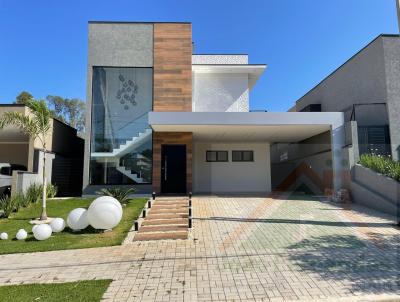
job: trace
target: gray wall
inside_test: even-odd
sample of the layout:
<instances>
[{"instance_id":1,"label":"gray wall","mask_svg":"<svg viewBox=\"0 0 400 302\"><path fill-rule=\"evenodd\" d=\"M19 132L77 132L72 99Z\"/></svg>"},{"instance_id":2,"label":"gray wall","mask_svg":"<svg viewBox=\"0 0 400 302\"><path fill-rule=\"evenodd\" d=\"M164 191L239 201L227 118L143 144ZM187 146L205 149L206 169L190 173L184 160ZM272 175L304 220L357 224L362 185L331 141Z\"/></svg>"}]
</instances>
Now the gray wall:
<instances>
[{"instance_id":1,"label":"gray wall","mask_svg":"<svg viewBox=\"0 0 400 302\"><path fill-rule=\"evenodd\" d=\"M400 202L400 183L392 179L359 165L353 167L352 171L351 192L354 202L394 216L396 216L398 203Z\"/></svg>"},{"instance_id":2,"label":"gray wall","mask_svg":"<svg viewBox=\"0 0 400 302\"><path fill-rule=\"evenodd\" d=\"M339 111L345 111L354 104L365 103L387 103L386 110L383 106L365 107L357 107L357 110L360 114L356 117L359 126L378 125L389 124L390 128L392 145L392 153L395 159L399 159L400 129L400 60L400 41L399 37L382 35L378 37L301 98L296 102L296 110L298 111L310 104L321 104L322 110L326 112ZM347 122L350 116L346 116ZM359 118L362 114L363 118Z\"/></svg>"},{"instance_id":3,"label":"gray wall","mask_svg":"<svg viewBox=\"0 0 400 302\"><path fill-rule=\"evenodd\" d=\"M282 183L296 167L302 163L307 164L321 179L324 179L324 174L328 171L332 171L331 133L329 130L327 132L317 135L297 143L286 144L280 143L271 145L271 165L272 189L274 189ZM298 181L306 181L302 175L298 175L296 183L289 189L295 189L299 185ZM318 189L311 187L312 183L310 182L305 183L312 189ZM313 192L319 194L324 192ZM283 159L284 154L288 155Z\"/></svg>"},{"instance_id":4,"label":"gray wall","mask_svg":"<svg viewBox=\"0 0 400 302\"><path fill-rule=\"evenodd\" d=\"M399 160L400 158L400 37L384 37L383 39L385 63L385 67L387 88L387 99L390 127L390 131L392 150L392 155Z\"/></svg>"},{"instance_id":5,"label":"gray wall","mask_svg":"<svg viewBox=\"0 0 400 302\"><path fill-rule=\"evenodd\" d=\"M85 155L84 165L83 188L85 190L89 183L90 140L91 132L91 115L92 93L92 74L93 66L122 67L153 67L153 24L149 23L101 23L91 22L88 27L88 56L87 79L87 101Z\"/></svg>"}]
</instances>

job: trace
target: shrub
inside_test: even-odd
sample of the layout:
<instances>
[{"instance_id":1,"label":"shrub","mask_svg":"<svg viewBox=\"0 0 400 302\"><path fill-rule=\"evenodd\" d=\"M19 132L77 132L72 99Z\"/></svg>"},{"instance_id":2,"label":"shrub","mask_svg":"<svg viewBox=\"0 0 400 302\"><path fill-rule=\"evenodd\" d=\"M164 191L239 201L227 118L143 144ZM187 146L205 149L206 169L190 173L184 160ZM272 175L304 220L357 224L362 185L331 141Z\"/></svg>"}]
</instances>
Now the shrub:
<instances>
[{"instance_id":1,"label":"shrub","mask_svg":"<svg viewBox=\"0 0 400 302\"><path fill-rule=\"evenodd\" d=\"M29 186L25 193L25 197L28 201L26 202L31 203L35 203L39 201L41 197L42 193L42 190L40 185L34 183Z\"/></svg>"},{"instance_id":2,"label":"shrub","mask_svg":"<svg viewBox=\"0 0 400 302\"><path fill-rule=\"evenodd\" d=\"M137 190L133 188L124 188L114 187L112 188L104 188L98 192L96 193L99 194L109 196L116 198L119 202L123 204L127 203L130 198L129 199L129 195L134 193Z\"/></svg>"},{"instance_id":3,"label":"shrub","mask_svg":"<svg viewBox=\"0 0 400 302\"><path fill-rule=\"evenodd\" d=\"M390 159L392 158L377 155L369 154L363 154L360 158L360 164L374 171L382 174L392 178L400 182L400 162Z\"/></svg>"},{"instance_id":4,"label":"shrub","mask_svg":"<svg viewBox=\"0 0 400 302\"><path fill-rule=\"evenodd\" d=\"M14 212L18 211L19 207L18 203L20 202L19 195L17 195L13 197L8 197L8 196L0 198L0 208L3 212L3 216L6 218L8 218L12 212Z\"/></svg>"},{"instance_id":5,"label":"shrub","mask_svg":"<svg viewBox=\"0 0 400 302\"><path fill-rule=\"evenodd\" d=\"M18 210L22 207L24 207L28 205L25 198L23 194L17 194L13 196L10 197L15 201L13 201L14 205L14 212L18 212Z\"/></svg>"},{"instance_id":6,"label":"shrub","mask_svg":"<svg viewBox=\"0 0 400 302\"><path fill-rule=\"evenodd\" d=\"M28 188L25 193L25 199L27 200L27 204L31 203L35 203L39 201L42 198L43 186L35 183L32 183ZM57 194L57 187L51 184L47 184L46 197L49 198L54 198Z\"/></svg>"},{"instance_id":7,"label":"shrub","mask_svg":"<svg viewBox=\"0 0 400 302\"><path fill-rule=\"evenodd\" d=\"M47 187L46 194L48 198L54 198L57 194L57 187L51 184L48 184Z\"/></svg>"}]
</instances>

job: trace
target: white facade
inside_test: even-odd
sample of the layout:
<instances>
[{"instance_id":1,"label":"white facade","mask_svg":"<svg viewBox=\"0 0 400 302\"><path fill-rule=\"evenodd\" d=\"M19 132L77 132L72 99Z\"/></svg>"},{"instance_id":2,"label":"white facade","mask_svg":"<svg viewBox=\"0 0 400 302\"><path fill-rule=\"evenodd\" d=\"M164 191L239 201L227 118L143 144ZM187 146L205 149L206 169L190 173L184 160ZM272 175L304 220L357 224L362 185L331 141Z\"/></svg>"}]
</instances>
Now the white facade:
<instances>
[{"instance_id":1,"label":"white facade","mask_svg":"<svg viewBox=\"0 0 400 302\"><path fill-rule=\"evenodd\" d=\"M214 73L193 73L193 87L192 110L196 112L244 112L249 111L249 95L248 74Z\"/></svg>"},{"instance_id":2,"label":"white facade","mask_svg":"<svg viewBox=\"0 0 400 302\"><path fill-rule=\"evenodd\" d=\"M193 192L199 193L266 193L271 191L270 158L270 146L266 143L254 143L250 144L238 143L215 143L195 142L193 149ZM232 162L232 150L250 150L254 152L254 161L248 162ZM206 151L213 150L228 151L228 162L207 162L206 157Z\"/></svg>"},{"instance_id":3,"label":"white facade","mask_svg":"<svg viewBox=\"0 0 400 302\"><path fill-rule=\"evenodd\" d=\"M192 111L197 112L249 112L249 92L259 77L265 71L266 65L248 65L248 55L192 55Z\"/></svg>"}]
</instances>

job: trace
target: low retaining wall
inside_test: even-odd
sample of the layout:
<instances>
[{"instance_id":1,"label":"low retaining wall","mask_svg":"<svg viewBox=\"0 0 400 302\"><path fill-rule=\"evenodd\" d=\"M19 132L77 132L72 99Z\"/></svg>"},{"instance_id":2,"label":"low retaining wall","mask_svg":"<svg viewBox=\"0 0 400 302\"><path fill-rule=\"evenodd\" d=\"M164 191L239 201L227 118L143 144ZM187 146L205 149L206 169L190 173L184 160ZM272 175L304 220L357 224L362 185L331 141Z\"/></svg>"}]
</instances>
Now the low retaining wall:
<instances>
[{"instance_id":1,"label":"low retaining wall","mask_svg":"<svg viewBox=\"0 0 400 302\"><path fill-rule=\"evenodd\" d=\"M353 199L355 202L382 212L395 216L397 215L397 207L400 200L400 183L392 179L360 165L355 165L352 170L351 192Z\"/></svg>"},{"instance_id":2,"label":"low retaining wall","mask_svg":"<svg viewBox=\"0 0 400 302\"><path fill-rule=\"evenodd\" d=\"M39 152L39 155L37 161L37 172L19 171L14 171L13 174L11 190L11 194L21 193L25 193L28 188L33 184L42 184L43 174L43 167L42 162L43 156L43 152ZM47 183L51 185L52 171L52 162L55 156L55 155L51 153L46 153L46 173Z\"/></svg>"}]
</instances>

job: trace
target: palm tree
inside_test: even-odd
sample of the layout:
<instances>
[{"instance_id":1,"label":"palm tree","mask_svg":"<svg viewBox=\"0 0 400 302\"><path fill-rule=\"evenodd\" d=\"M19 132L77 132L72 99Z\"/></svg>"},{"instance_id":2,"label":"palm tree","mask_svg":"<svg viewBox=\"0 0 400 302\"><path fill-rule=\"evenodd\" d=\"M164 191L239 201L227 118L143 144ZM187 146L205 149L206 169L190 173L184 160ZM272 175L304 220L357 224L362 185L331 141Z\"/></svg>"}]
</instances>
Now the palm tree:
<instances>
[{"instance_id":1,"label":"palm tree","mask_svg":"<svg viewBox=\"0 0 400 302\"><path fill-rule=\"evenodd\" d=\"M46 142L46 138L49 132L52 115L44 100L36 100L32 99L24 102L24 104L30 109L30 113L26 115L22 113L13 111L4 113L0 118L0 130L6 126L15 126L34 140L38 139L42 145L43 155L43 178L42 182L43 186L42 199L42 211L40 216L40 220L47 220L46 205L46 188L47 184L46 171L46 155L47 149Z\"/></svg>"}]
</instances>

